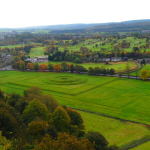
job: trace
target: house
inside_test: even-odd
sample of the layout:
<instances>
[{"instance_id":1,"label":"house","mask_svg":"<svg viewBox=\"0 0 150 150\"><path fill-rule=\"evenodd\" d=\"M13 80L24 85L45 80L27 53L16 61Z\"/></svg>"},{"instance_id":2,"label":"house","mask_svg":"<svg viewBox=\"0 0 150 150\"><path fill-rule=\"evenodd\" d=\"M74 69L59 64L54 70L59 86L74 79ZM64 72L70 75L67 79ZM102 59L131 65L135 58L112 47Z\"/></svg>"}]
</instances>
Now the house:
<instances>
[{"instance_id":1,"label":"house","mask_svg":"<svg viewBox=\"0 0 150 150\"><path fill-rule=\"evenodd\" d=\"M28 58L25 60L33 63L44 62L48 62L48 56L38 56L40 57L30 58Z\"/></svg>"}]
</instances>

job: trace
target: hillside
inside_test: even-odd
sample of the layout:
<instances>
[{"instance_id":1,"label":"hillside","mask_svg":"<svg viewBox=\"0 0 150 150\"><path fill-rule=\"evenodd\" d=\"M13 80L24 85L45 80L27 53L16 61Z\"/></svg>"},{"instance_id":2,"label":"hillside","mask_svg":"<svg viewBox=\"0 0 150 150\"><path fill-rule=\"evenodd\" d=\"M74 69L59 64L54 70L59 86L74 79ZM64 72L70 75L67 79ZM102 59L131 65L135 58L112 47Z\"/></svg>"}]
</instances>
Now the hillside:
<instances>
[{"instance_id":1,"label":"hillside","mask_svg":"<svg viewBox=\"0 0 150 150\"><path fill-rule=\"evenodd\" d=\"M73 32L145 32L150 30L150 19L147 19L143 20L135 20L120 22L104 23L86 24L71 24L57 25L43 26L35 27L25 28L21 30L31 31L46 30L53 33L58 33Z\"/></svg>"}]
</instances>

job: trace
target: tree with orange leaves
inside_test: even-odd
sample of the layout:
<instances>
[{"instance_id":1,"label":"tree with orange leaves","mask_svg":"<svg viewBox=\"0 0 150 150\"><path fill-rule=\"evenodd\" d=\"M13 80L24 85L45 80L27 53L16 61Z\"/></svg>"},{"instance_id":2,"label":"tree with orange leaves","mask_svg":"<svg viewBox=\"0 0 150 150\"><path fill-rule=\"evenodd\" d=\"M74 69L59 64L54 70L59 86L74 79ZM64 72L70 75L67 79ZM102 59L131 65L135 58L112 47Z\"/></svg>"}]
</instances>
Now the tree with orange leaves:
<instances>
[{"instance_id":1,"label":"tree with orange leaves","mask_svg":"<svg viewBox=\"0 0 150 150\"><path fill-rule=\"evenodd\" d=\"M61 65L60 64L56 64L55 66L54 64L54 71L59 72L61 71Z\"/></svg>"},{"instance_id":2,"label":"tree with orange leaves","mask_svg":"<svg viewBox=\"0 0 150 150\"><path fill-rule=\"evenodd\" d=\"M48 70L48 66L45 64L40 64L39 68L41 71Z\"/></svg>"}]
</instances>

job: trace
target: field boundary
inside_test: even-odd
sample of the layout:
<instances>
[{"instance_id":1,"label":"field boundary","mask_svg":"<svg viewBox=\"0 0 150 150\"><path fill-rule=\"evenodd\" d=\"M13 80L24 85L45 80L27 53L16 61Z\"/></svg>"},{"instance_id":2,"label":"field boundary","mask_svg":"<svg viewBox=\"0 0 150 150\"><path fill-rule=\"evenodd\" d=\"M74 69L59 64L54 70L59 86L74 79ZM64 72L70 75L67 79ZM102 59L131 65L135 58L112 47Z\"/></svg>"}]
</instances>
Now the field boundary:
<instances>
[{"instance_id":1,"label":"field boundary","mask_svg":"<svg viewBox=\"0 0 150 150\"><path fill-rule=\"evenodd\" d=\"M117 80L119 80L119 78L116 78L110 81L108 81L104 83L90 88L83 91L81 91L77 93L74 94L74 96L80 95L81 94L86 93L90 91L103 86L111 83Z\"/></svg>"},{"instance_id":2,"label":"field boundary","mask_svg":"<svg viewBox=\"0 0 150 150\"><path fill-rule=\"evenodd\" d=\"M147 123L143 123L136 121L135 121L124 119L117 117L113 116L98 112L95 112L88 110L78 108L70 107L70 108L80 111L93 114L105 117L118 120L124 122L128 122L137 124L146 126L146 127L150 128L150 125Z\"/></svg>"},{"instance_id":3,"label":"field boundary","mask_svg":"<svg viewBox=\"0 0 150 150\"><path fill-rule=\"evenodd\" d=\"M108 84L113 82L119 79L120 78L116 78L110 81L108 81L104 83L98 85L90 88L83 91L82 91L75 93L71 93L73 94L69 93L71 94L64 92L58 91L47 89L41 88L41 90L46 91L52 92L56 93L63 94L71 96L76 96L87 92L95 89ZM19 84L11 82L7 82L7 84L14 85L14 86L18 86L21 87L19 86L29 88L33 86L23 85L25 84Z\"/></svg>"},{"instance_id":4,"label":"field boundary","mask_svg":"<svg viewBox=\"0 0 150 150\"><path fill-rule=\"evenodd\" d=\"M120 150L129 150L143 144L149 142L150 140L150 136L144 136L143 138L129 142L129 143L124 145L120 147Z\"/></svg>"}]
</instances>

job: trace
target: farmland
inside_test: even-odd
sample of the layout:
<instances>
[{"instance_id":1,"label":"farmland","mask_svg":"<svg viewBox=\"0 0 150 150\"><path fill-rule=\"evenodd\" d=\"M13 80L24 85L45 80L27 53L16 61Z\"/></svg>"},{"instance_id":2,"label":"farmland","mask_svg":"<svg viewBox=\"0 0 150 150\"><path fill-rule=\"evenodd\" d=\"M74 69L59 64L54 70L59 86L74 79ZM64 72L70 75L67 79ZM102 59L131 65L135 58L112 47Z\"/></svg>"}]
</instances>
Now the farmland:
<instances>
[{"instance_id":1,"label":"farmland","mask_svg":"<svg viewBox=\"0 0 150 150\"><path fill-rule=\"evenodd\" d=\"M150 134L149 129L144 126L145 125L135 124L130 122L126 122L117 120L109 117L115 117L132 121L136 121L142 123L149 124L150 122L149 117L150 113L149 108L149 99L150 83L138 80L114 78L110 77L102 77L94 76L82 75L67 73L54 73L30 72L8 71L0 72L0 78L4 80L0 80L0 88L8 93L18 93L22 94L23 90L32 87L33 85L41 88L45 94L51 94L58 100L60 104L69 106L78 109L86 110L87 112L80 112L85 122L85 126L87 130L93 130L98 131L104 134L111 144L116 144L121 146L135 140L143 137ZM102 114L104 114L110 118L99 116ZM94 114L88 113L88 111L93 113Z\"/></svg>"}]
</instances>

